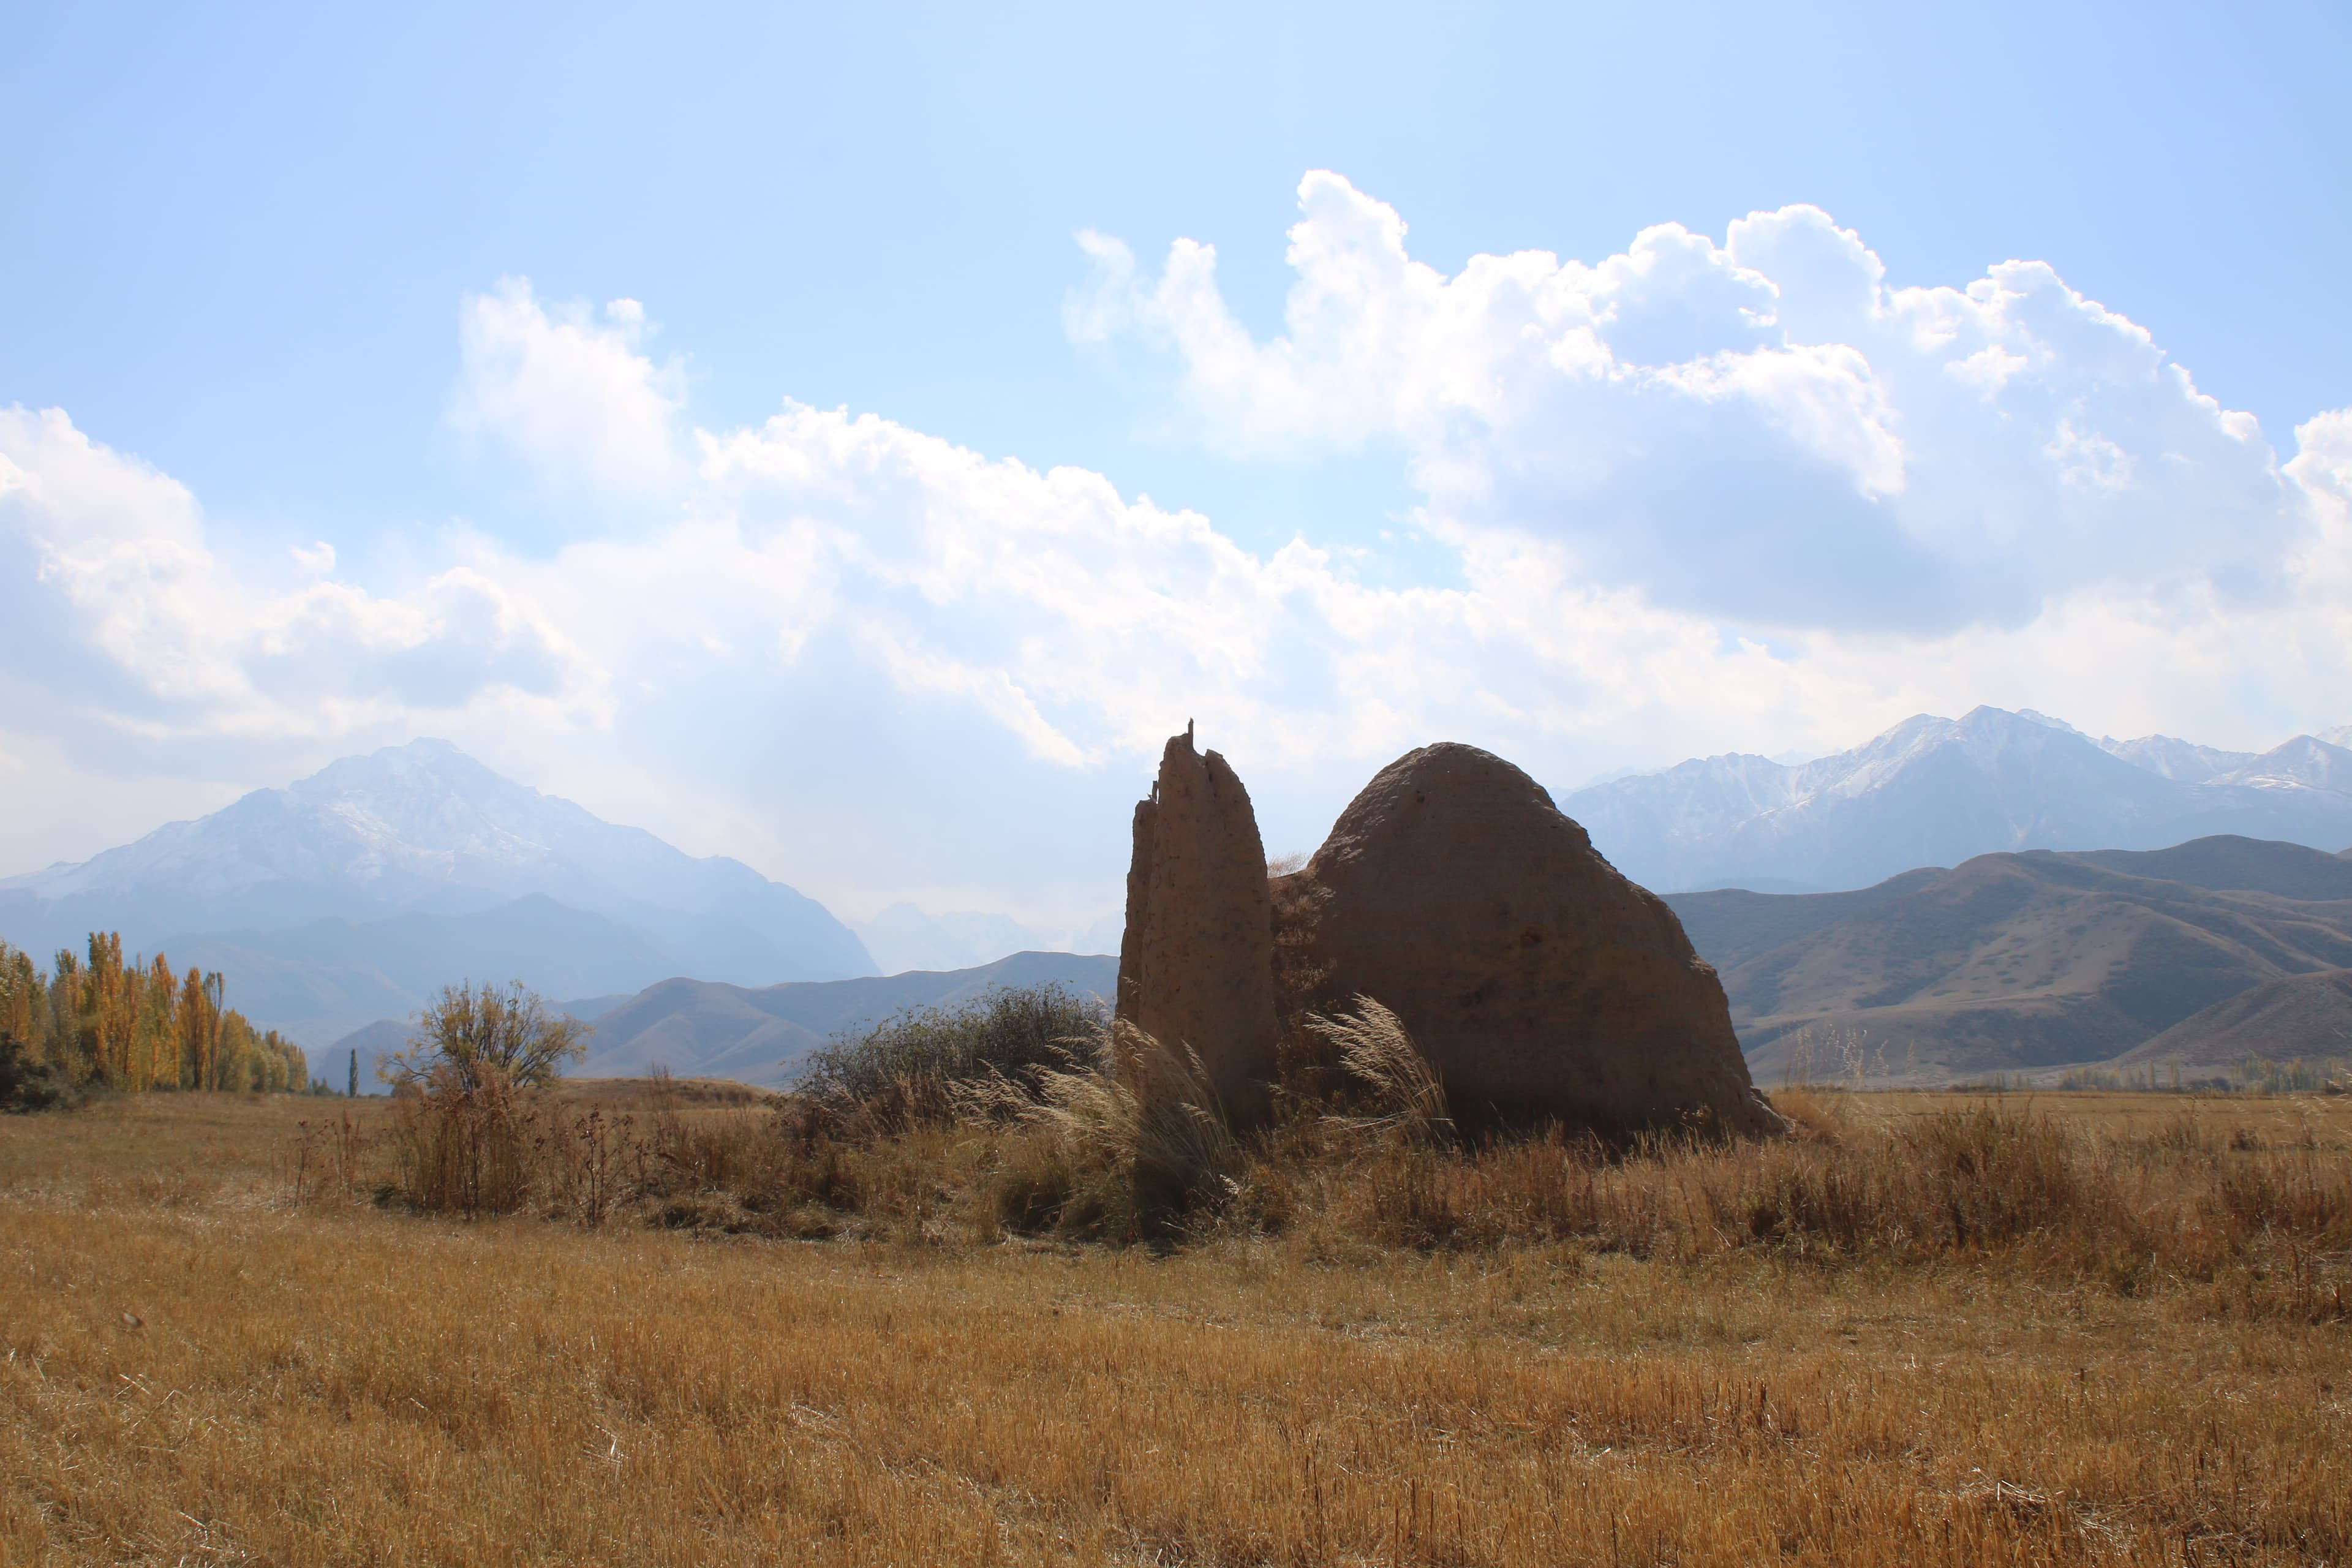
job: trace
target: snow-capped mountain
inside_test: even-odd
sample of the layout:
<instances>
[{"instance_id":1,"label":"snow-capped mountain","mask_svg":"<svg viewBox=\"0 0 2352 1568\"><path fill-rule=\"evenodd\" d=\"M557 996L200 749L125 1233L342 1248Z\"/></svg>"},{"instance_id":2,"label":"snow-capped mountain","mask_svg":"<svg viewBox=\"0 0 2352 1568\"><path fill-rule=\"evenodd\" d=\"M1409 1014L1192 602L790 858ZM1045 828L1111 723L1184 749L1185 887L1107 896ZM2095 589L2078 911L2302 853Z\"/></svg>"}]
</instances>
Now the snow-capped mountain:
<instances>
[{"instance_id":1,"label":"snow-capped mountain","mask_svg":"<svg viewBox=\"0 0 2352 1568\"><path fill-rule=\"evenodd\" d=\"M2163 736L2098 741L2044 715L1979 707L1958 721L1917 715L1860 747L1793 767L1740 753L1689 761L1667 771L1603 783L1569 795L1559 803L1622 872L1660 891L1742 885L1768 891L1862 888L1917 866L1955 866L1978 854L2026 849L2147 849L2221 833L2299 843L2335 853L2352 844L2352 749L2302 735L2263 754L2229 752ZM2352 740L2352 725L2327 734Z\"/></svg>"},{"instance_id":2,"label":"snow-capped mountain","mask_svg":"<svg viewBox=\"0 0 2352 1568\"><path fill-rule=\"evenodd\" d=\"M579 805L505 779L444 741L424 740L337 762L287 788L258 790L197 821L176 823L86 861L0 880L0 936L38 954L79 942L89 930L119 929L134 951L207 937L257 954L288 947L284 933L323 921L356 923L359 931L414 947L420 916L452 920L512 905L514 921L530 921L549 909L587 912L613 929L608 952L632 954L631 966L752 984L871 974L874 965L858 938L816 902L729 858L693 858L643 830L604 822ZM364 963L370 938L336 940L346 963ZM634 989L648 980L634 972L606 990Z\"/></svg>"}]
</instances>

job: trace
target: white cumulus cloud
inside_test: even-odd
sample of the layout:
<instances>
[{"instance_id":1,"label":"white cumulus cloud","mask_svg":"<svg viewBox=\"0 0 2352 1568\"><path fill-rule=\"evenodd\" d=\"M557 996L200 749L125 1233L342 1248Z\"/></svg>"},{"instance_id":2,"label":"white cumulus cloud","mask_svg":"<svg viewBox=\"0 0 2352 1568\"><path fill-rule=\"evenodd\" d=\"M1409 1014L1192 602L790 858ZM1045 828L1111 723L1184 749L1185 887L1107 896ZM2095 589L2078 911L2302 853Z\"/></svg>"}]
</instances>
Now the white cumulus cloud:
<instances>
[{"instance_id":1,"label":"white cumulus cloud","mask_svg":"<svg viewBox=\"0 0 2352 1568\"><path fill-rule=\"evenodd\" d=\"M1097 278L1067 309L1075 335L1162 348L1200 439L1250 462L1395 442L1408 451L1443 577L1358 572L1357 551L1307 538L1255 552L1200 513L1158 507L1100 473L975 452L882 416L793 405L742 428L693 428L675 366L654 362L636 306L552 307L516 280L465 302L453 413L468 429L547 475L625 496L636 522L549 548L451 531L398 581L370 581L329 548L246 550L173 479L89 437L59 410L0 412L0 548L26 569L1 578L0 675L39 747L68 749L75 724L151 738L160 758L194 736L293 737L315 761L404 732L446 732L514 773L704 852L727 849L855 909L929 888L942 900L1082 919L1114 899L1126 810L1162 740L1191 718L1244 769L1275 843L1304 847L1369 773L1407 747L1446 737L1490 746L1559 785L1626 763L1848 745L1914 712L2030 705L2099 730L2250 745L2352 716L2352 411L2314 417L2281 464L2252 418L2220 408L2134 324L2086 300L2039 263L2004 263L1961 288L1892 289L1863 241L1811 207L1748 216L1717 240L1666 225L1592 265L1536 253L1475 258L1451 278L1411 258L1400 216L1330 174L1304 182L1286 331L1256 342L1223 300L1208 248L1181 241L1150 277L1118 241L1089 237Z\"/></svg>"},{"instance_id":2,"label":"white cumulus cloud","mask_svg":"<svg viewBox=\"0 0 2352 1568\"><path fill-rule=\"evenodd\" d=\"M507 278L489 292L467 297L460 310L461 371L448 415L457 430L505 443L565 489L614 491L637 499L663 490L678 476L680 459L673 420L684 402L683 370L675 361L657 366L640 351L650 332L641 303L625 298L608 302L599 318L582 303L548 309L525 279Z\"/></svg>"},{"instance_id":3,"label":"white cumulus cloud","mask_svg":"<svg viewBox=\"0 0 2352 1568\"><path fill-rule=\"evenodd\" d=\"M1403 443L1437 528L1516 534L1565 547L1582 576L1638 588L1652 602L1759 626L1927 630L2028 623L2053 598L2085 590L2172 594L2201 583L2255 598L2283 590L2275 564L2309 532L2309 507L2250 416L2223 410L2137 325L2072 289L2044 263L2008 261L1963 287L1888 289L1879 258L1816 207L1793 206L1734 221L1721 244L1672 224L1642 231L1623 252L1591 265L1539 252L1476 257L1451 279L1410 257L1400 215L1332 174L1306 177L1287 256L1296 274L1281 336L1255 342L1221 298L1211 248L1180 239L1156 277L1145 277L1123 243L1087 235L1097 277L1066 312L1081 341L1140 340L1172 354L1193 429L1214 448L1263 458L1350 449L1378 437Z\"/></svg>"},{"instance_id":4,"label":"white cumulus cloud","mask_svg":"<svg viewBox=\"0 0 2352 1568\"><path fill-rule=\"evenodd\" d=\"M34 668L12 669L16 678L46 686L81 719L157 738L227 734L327 736L520 699L552 713L593 711L599 678L544 615L467 563L451 563L400 595L375 595L333 577L332 549L296 550L300 580L278 585L221 559L186 488L150 467L89 438L61 410L0 409L0 536L28 557L34 571L0 592L0 603L52 632Z\"/></svg>"}]
</instances>

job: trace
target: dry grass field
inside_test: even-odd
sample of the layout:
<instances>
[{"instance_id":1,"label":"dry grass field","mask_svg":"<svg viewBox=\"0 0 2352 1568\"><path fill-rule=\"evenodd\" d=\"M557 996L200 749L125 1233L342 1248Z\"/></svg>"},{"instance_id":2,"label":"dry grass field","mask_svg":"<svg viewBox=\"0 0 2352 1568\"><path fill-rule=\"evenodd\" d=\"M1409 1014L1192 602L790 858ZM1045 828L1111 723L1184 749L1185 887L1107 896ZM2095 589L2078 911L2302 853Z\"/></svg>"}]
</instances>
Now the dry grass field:
<instances>
[{"instance_id":1,"label":"dry grass field","mask_svg":"<svg viewBox=\"0 0 2352 1568\"><path fill-rule=\"evenodd\" d=\"M2344 1317L2352 1206L2352 1098L2013 1097L1966 1124L1955 1096L1810 1096L1801 1147L1652 1152L1599 1165L1553 1148L1328 1160L1245 1211L1162 1250L1004 1235L989 1218L972 1134L940 1131L862 1173L865 1216L816 1241L665 1227L680 1211L622 1205L598 1227L541 1214L467 1222L383 1208L344 1183L314 1124L342 1102L179 1095L116 1100L77 1113L0 1119L0 1563L1903 1564L2352 1562L2352 1329ZM1906 1184L1906 1169L2031 1156L2064 1213L1905 1215L1965 1189ZM664 1112L603 1088L594 1109L749 1139L768 1112L705 1097Z\"/></svg>"}]
</instances>

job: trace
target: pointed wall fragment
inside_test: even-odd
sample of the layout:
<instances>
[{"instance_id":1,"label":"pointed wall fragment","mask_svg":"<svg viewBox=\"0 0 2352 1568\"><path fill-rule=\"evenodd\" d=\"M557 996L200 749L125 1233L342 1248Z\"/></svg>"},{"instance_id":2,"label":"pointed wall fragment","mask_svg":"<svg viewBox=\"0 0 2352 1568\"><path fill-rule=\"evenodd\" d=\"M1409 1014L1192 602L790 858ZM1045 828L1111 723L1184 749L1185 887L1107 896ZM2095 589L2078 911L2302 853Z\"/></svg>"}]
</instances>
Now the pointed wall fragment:
<instances>
[{"instance_id":1,"label":"pointed wall fragment","mask_svg":"<svg viewBox=\"0 0 2352 1568\"><path fill-rule=\"evenodd\" d=\"M1138 804L1118 986L1117 1014L1161 1041L1192 1048L1232 1117L1245 1122L1262 1116L1276 1068L1276 1018L1273 983L1272 924L1263 846L1246 789L1219 752L1198 753L1189 729L1167 742L1151 797Z\"/></svg>"}]
</instances>

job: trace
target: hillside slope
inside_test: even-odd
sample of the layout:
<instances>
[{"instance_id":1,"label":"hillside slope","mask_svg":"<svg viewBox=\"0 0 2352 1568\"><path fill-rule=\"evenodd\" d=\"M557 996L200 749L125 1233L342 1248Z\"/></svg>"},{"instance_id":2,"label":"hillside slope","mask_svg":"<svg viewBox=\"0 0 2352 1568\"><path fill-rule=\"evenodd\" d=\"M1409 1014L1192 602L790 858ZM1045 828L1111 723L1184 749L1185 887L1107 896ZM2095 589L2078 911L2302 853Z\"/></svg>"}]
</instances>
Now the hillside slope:
<instances>
[{"instance_id":1,"label":"hillside slope","mask_svg":"<svg viewBox=\"0 0 2352 1568\"><path fill-rule=\"evenodd\" d=\"M1948 871L1914 872L1852 896L1851 910L1814 895L1676 895L1669 902L1690 912L1695 945L1719 968L1753 1070L1768 1084L1794 1072L1832 1073L1865 1030L1873 1073L1926 1082L2104 1060L2133 1052L2189 1019L2270 982L2352 965L2352 860L2290 845L2223 837L2138 854L2032 852L1977 857Z\"/></svg>"},{"instance_id":2,"label":"hillside slope","mask_svg":"<svg viewBox=\"0 0 2352 1568\"><path fill-rule=\"evenodd\" d=\"M2270 980L2198 1013L2118 1058L2117 1067L2230 1068L2249 1060L2282 1061L2352 1060L2352 969L2331 969Z\"/></svg>"},{"instance_id":3,"label":"hillside slope","mask_svg":"<svg viewBox=\"0 0 2352 1568\"><path fill-rule=\"evenodd\" d=\"M676 959L621 922L535 896L467 915L405 914L371 921L326 920L278 931L248 931L165 938L161 946L177 965L220 971L227 980L226 1003L307 1043L332 1040L373 1019L413 1015L444 985L464 982L498 984L520 977L545 994L634 993L676 971Z\"/></svg>"},{"instance_id":4,"label":"hillside slope","mask_svg":"<svg viewBox=\"0 0 2352 1568\"><path fill-rule=\"evenodd\" d=\"M1944 874L1943 868L1927 868L1906 872L1872 887L1850 891L1808 894L1776 894L1735 889L1664 895L1698 952L1723 973L1761 954L1910 891Z\"/></svg>"}]
</instances>

